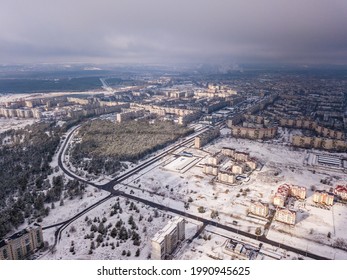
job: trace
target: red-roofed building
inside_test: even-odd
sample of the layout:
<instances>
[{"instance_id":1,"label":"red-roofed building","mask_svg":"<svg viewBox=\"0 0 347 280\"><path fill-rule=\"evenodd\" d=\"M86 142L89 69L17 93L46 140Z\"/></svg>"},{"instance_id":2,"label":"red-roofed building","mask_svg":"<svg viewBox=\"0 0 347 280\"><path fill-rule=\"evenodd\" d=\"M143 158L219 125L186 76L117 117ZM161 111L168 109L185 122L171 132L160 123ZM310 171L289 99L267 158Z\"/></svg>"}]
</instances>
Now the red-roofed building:
<instances>
[{"instance_id":1,"label":"red-roofed building","mask_svg":"<svg viewBox=\"0 0 347 280\"><path fill-rule=\"evenodd\" d=\"M336 186L336 187L334 191L334 195L335 194L343 200L347 200L347 187L345 186L340 185Z\"/></svg>"},{"instance_id":2,"label":"red-roofed building","mask_svg":"<svg viewBox=\"0 0 347 280\"><path fill-rule=\"evenodd\" d=\"M277 190L277 193L280 194L285 197L289 197L288 196L290 192L290 186L287 184L282 184L284 185L279 186Z\"/></svg>"}]
</instances>

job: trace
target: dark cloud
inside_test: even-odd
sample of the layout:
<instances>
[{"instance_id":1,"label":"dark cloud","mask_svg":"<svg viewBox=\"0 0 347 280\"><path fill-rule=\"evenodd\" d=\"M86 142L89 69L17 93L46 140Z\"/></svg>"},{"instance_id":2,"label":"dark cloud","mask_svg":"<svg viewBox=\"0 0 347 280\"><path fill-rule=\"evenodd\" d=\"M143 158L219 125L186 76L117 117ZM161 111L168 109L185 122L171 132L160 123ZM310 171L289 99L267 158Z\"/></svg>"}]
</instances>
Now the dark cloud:
<instances>
[{"instance_id":1,"label":"dark cloud","mask_svg":"<svg viewBox=\"0 0 347 280\"><path fill-rule=\"evenodd\" d=\"M130 62L156 63L225 61L230 62L327 63L347 64L347 1L343 0L248 0L192 0L188 1L178 0L98 0L51 1L47 0L3 0L0 11L0 63L35 62Z\"/></svg>"}]
</instances>

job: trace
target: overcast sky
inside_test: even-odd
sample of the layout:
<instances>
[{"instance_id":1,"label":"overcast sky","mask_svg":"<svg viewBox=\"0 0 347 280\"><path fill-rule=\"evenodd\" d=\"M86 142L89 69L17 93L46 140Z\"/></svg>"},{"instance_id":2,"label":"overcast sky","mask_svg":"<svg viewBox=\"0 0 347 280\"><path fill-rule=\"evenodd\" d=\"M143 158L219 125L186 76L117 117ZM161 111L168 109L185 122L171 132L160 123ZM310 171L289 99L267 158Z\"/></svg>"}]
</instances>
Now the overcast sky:
<instances>
[{"instance_id":1,"label":"overcast sky","mask_svg":"<svg viewBox=\"0 0 347 280\"><path fill-rule=\"evenodd\" d=\"M347 64L347 0L163 0L0 0L0 63L84 62L89 63L191 63L246 63Z\"/></svg>"}]
</instances>

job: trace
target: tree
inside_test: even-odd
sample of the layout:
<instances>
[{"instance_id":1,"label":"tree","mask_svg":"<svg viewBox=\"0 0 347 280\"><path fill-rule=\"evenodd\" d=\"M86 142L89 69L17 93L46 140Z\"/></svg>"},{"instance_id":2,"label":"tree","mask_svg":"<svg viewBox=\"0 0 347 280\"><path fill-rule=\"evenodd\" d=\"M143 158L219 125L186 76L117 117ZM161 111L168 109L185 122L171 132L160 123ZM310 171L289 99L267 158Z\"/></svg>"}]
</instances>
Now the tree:
<instances>
[{"instance_id":1,"label":"tree","mask_svg":"<svg viewBox=\"0 0 347 280\"><path fill-rule=\"evenodd\" d=\"M154 216L156 219L159 215L158 211L156 208L154 211Z\"/></svg>"},{"instance_id":2,"label":"tree","mask_svg":"<svg viewBox=\"0 0 347 280\"><path fill-rule=\"evenodd\" d=\"M140 251L139 247L136 251L135 256L138 257L140 256Z\"/></svg>"},{"instance_id":3,"label":"tree","mask_svg":"<svg viewBox=\"0 0 347 280\"><path fill-rule=\"evenodd\" d=\"M115 238L117 235L117 230L118 229L114 228L112 229L110 234L112 238Z\"/></svg>"},{"instance_id":4,"label":"tree","mask_svg":"<svg viewBox=\"0 0 347 280\"><path fill-rule=\"evenodd\" d=\"M262 232L262 231L260 227L257 227L255 231L255 234L258 236L260 236Z\"/></svg>"},{"instance_id":5,"label":"tree","mask_svg":"<svg viewBox=\"0 0 347 280\"><path fill-rule=\"evenodd\" d=\"M94 224L93 225L92 223L91 228L90 230L93 232L96 232L98 229L96 225Z\"/></svg>"},{"instance_id":6,"label":"tree","mask_svg":"<svg viewBox=\"0 0 347 280\"><path fill-rule=\"evenodd\" d=\"M119 238L122 240L127 240L129 238L128 233L128 232L124 226L122 226L119 233Z\"/></svg>"},{"instance_id":7,"label":"tree","mask_svg":"<svg viewBox=\"0 0 347 280\"><path fill-rule=\"evenodd\" d=\"M118 220L115 225L116 228L120 228L122 225L122 220Z\"/></svg>"},{"instance_id":8,"label":"tree","mask_svg":"<svg viewBox=\"0 0 347 280\"><path fill-rule=\"evenodd\" d=\"M199 206L198 208L198 212L201 213L205 213L206 211L204 207L203 206Z\"/></svg>"},{"instance_id":9,"label":"tree","mask_svg":"<svg viewBox=\"0 0 347 280\"><path fill-rule=\"evenodd\" d=\"M97 237L96 241L99 243L102 243L103 242L103 238L102 234L99 234Z\"/></svg>"},{"instance_id":10,"label":"tree","mask_svg":"<svg viewBox=\"0 0 347 280\"><path fill-rule=\"evenodd\" d=\"M101 222L98 227L98 231L100 234L104 234L106 230L105 229L104 223L102 222Z\"/></svg>"},{"instance_id":11,"label":"tree","mask_svg":"<svg viewBox=\"0 0 347 280\"><path fill-rule=\"evenodd\" d=\"M217 217L218 217L219 214L217 210L212 210L211 213L211 218L213 219Z\"/></svg>"}]
</instances>

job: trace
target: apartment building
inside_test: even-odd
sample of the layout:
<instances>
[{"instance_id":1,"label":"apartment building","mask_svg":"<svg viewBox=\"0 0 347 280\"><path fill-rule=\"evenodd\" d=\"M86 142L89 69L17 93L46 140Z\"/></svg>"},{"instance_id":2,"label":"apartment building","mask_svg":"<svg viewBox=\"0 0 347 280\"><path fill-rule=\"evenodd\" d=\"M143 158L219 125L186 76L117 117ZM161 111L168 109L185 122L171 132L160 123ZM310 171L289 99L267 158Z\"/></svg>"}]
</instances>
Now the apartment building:
<instances>
[{"instance_id":1,"label":"apartment building","mask_svg":"<svg viewBox=\"0 0 347 280\"><path fill-rule=\"evenodd\" d=\"M265 203L258 201L251 201L249 208L249 213L262 217L267 217L269 213L269 205L266 203Z\"/></svg>"},{"instance_id":2,"label":"apartment building","mask_svg":"<svg viewBox=\"0 0 347 280\"><path fill-rule=\"evenodd\" d=\"M207 159L208 163L209 164L213 165L217 165L221 163L224 160L225 156L221 153L219 153L221 152L217 153Z\"/></svg>"},{"instance_id":3,"label":"apartment building","mask_svg":"<svg viewBox=\"0 0 347 280\"><path fill-rule=\"evenodd\" d=\"M218 181L224 183L231 184L235 183L235 174L231 173L233 172L227 171L220 171L218 174Z\"/></svg>"},{"instance_id":4,"label":"apartment building","mask_svg":"<svg viewBox=\"0 0 347 280\"><path fill-rule=\"evenodd\" d=\"M313 197L313 201L316 203L325 205L330 206L332 206L334 203L334 194L325 191L321 191L317 190L316 192L315 190Z\"/></svg>"},{"instance_id":5,"label":"apartment building","mask_svg":"<svg viewBox=\"0 0 347 280\"><path fill-rule=\"evenodd\" d=\"M38 224L34 224L34 225L23 230L7 238L0 241L0 260L15 260L24 259L34 252L38 247L42 246L43 242L42 227Z\"/></svg>"},{"instance_id":6,"label":"apartment building","mask_svg":"<svg viewBox=\"0 0 347 280\"><path fill-rule=\"evenodd\" d=\"M276 206L280 207L284 207L285 202L287 198L290 193L290 186L287 184L282 184L284 185L280 185L277 190L273 199L273 204Z\"/></svg>"},{"instance_id":7,"label":"apartment building","mask_svg":"<svg viewBox=\"0 0 347 280\"><path fill-rule=\"evenodd\" d=\"M304 200L306 197L306 193L307 191L305 187L298 186L294 185L291 185L290 188L290 196L298 198Z\"/></svg>"},{"instance_id":8,"label":"apartment building","mask_svg":"<svg viewBox=\"0 0 347 280\"><path fill-rule=\"evenodd\" d=\"M273 204L276 206L280 207L284 207L285 201L286 201L286 197L278 193L276 193L273 199Z\"/></svg>"},{"instance_id":9,"label":"apartment building","mask_svg":"<svg viewBox=\"0 0 347 280\"><path fill-rule=\"evenodd\" d=\"M216 165L206 164L203 167L203 172L208 175L212 175L217 176L218 174L219 168L220 167Z\"/></svg>"},{"instance_id":10,"label":"apartment building","mask_svg":"<svg viewBox=\"0 0 347 280\"><path fill-rule=\"evenodd\" d=\"M218 128L210 128L210 129L195 137L195 148L201 149L202 147L211 141L220 136L220 129Z\"/></svg>"},{"instance_id":11,"label":"apartment building","mask_svg":"<svg viewBox=\"0 0 347 280\"><path fill-rule=\"evenodd\" d=\"M134 119L140 117L144 116L144 112L145 113L144 109L133 110L129 109L131 110L122 109L125 111L116 114L116 122L120 123L126 121Z\"/></svg>"},{"instance_id":12,"label":"apartment building","mask_svg":"<svg viewBox=\"0 0 347 280\"><path fill-rule=\"evenodd\" d=\"M250 169L255 170L257 167L257 162L254 160L249 160L245 162L246 164Z\"/></svg>"},{"instance_id":13,"label":"apartment building","mask_svg":"<svg viewBox=\"0 0 347 280\"><path fill-rule=\"evenodd\" d=\"M338 196L339 198L343 200L347 200L347 186L338 185L334 190L334 194Z\"/></svg>"},{"instance_id":14,"label":"apartment building","mask_svg":"<svg viewBox=\"0 0 347 280\"><path fill-rule=\"evenodd\" d=\"M245 164L233 164L231 167L232 174L233 173L239 175L244 173L245 171Z\"/></svg>"},{"instance_id":15,"label":"apartment building","mask_svg":"<svg viewBox=\"0 0 347 280\"><path fill-rule=\"evenodd\" d=\"M292 210L285 208L280 208L280 207L276 209L276 212L274 217L276 221L282 222L291 225L295 225L296 219L296 212Z\"/></svg>"},{"instance_id":16,"label":"apartment building","mask_svg":"<svg viewBox=\"0 0 347 280\"><path fill-rule=\"evenodd\" d=\"M330 139L326 138L318 137L311 137L307 136L293 135L292 140L292 145L297 147L306 148L312 148L328 150L345 151L347 150L347 142L343 140Z\"/></svg>"},{"instance_id":17,"label":"apartment building","mask_svg":"<svg viewBox=\"0 0 347 280\"><path fill-rule=\"evenodd\" d=\"M244 162L248 161L250 156L249 157L249 153L243 152L235 152L234 158L236 158L234 159L240 161Z\"/></svg>"},{"instance_id":18,"label":"apartment building","mask_svg":"<svg viewBox=\"0 0 347 280\"><path fill-rule=\"evenodd\" d=\"M232 125L234 126L230 126L232 136L238 138L257 139L269 139L274 138L277 132L277 126L269 127L257 128L251 127L247 127Z\"/></svg>"},{"instance_id":19,"label":"apartment building","mask_svg":"<svg viewBox=\"0 0 347 280\"><path fill-rule=\"evenodd\" d=\"M233 158L235 157L235 149L227 147L223 147L221 150L221 153L225 156Z\"/></svg>"},{"instance_id":20,"label":"apartment building","mask_svg":"<svg viewBox=\"0 0 347 280\"><path fill-rule=\"evenodd\" d=\"M280 118L279 120L280 126L298 128L309 129L314 131L318 134L324 137L332 138L338 140L343 140L345 137L344 133L341 131L336 130L325 127L312 120L306 119L292 119Z\"/></svg>"},{"instance_id":21,"label":"apartment building","mask_svg":"<svg viewBox=\"0 0 347 280\"><path fill-rule=\"evenodd\" d=\"M159 260L164 259L172 253L176 249L177 245L185 239L185 221L182 217L176 216L161 230L155 234L151 241L152 249L151 258L154 260Z\"/></svg>"}]
</instances>

